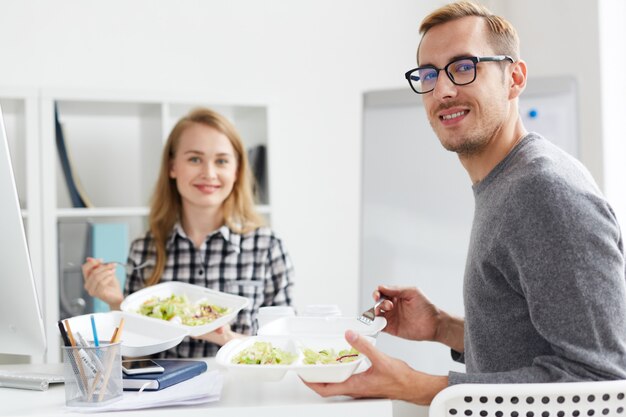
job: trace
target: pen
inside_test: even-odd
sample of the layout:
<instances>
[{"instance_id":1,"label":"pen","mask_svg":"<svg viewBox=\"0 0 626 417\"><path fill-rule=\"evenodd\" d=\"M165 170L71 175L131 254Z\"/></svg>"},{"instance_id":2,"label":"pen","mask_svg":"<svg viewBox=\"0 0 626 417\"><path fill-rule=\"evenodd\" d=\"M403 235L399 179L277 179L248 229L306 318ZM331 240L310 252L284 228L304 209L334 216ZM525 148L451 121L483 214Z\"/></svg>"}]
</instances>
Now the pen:
<instances>
[{"instance_id":1,"label":"pen","mask_svg":"<svg viewBox=\"0 0 626 417\"><path fill-rule=\"evenodd\" d=\"M101 362L99 357L93 351L93 349L86 349L87 355L90 362L94 365L88 364L92 369L94 374L104 367ZM89 345L81 333L77 331L74 337L77 341L76 345L84 346L88 347Z\"/></svg>"},{"instance_id":2,"label":"pen","mask_svg":"<svg viewBox=\"0 0 626 417\"><path fill-rule=\"evenodd\" d=\"M60 319L58 322L58 326L60 331L63 342L65 346L71 346L71 344L64 326L62 321Z\"/></svg>"},{"instance_id":3,"label":"pen","mask_svg":"<svg viewBox=\"0 0 626 417\"><path fill-rule=\"evenodd\" d=\"M93 335L94 339L94 343L95 347L97 347L99 346L99 342L96 328L94 316L92 314L90 317Z\"/></svg>"}]
</instances>

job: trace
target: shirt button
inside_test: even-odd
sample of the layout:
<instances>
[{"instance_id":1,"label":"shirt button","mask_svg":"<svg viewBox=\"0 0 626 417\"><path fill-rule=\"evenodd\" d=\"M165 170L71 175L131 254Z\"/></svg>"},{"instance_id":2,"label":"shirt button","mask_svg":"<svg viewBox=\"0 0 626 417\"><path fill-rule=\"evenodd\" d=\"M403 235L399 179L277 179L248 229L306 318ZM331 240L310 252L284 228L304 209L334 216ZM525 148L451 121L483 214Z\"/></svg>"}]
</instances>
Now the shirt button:
<instances>
[{"instance_id":1,"label":"shirt button","mask_svg":"<svg viewBox=\"0 0 626 417\"><path fill-rule=\"evenodd\" d=\"M204 271L203 270L199 270L198 274L199 272L199 275L203 275L204 273Z\"/></svg>"}]
</instances>

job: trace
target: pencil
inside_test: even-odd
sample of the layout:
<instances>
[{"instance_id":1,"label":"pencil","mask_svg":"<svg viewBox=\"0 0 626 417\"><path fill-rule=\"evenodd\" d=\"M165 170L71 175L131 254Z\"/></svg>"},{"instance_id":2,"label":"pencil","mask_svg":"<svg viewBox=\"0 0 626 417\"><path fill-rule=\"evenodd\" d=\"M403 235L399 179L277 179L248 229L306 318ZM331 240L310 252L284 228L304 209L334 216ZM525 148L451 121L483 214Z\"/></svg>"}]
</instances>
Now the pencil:
<instances>
[{"instance_id":1,"label":"pencil","mask_svg":"<svg viewBox=\"0 0 626 417\"><path fill-rule=\"evenodd\" d=\"M120 320L119 326L118 327L115 333L113 342L115 343L121 340L121 335L124 325L124 320L123 316Z\"/></svg>"},{"instance_id":2,"label":"pencil","mask_svg":"<svg viewBox=\"0 0 626 417\"><path fill-rule=\"evenodd\" d=\"M71 360L77 365L80 376L80 381L81 379L82 383L78 382L82 392L88 394L88 380L85 373L83 366L82 360L79 354L79 348L77 348L75 340L71 331L70 325L68 320L64 320L66 330L66 334L69 340L71 348L68 352ZM87 400L90 401L90 399Z\"/></svg>"},{"instance_id":3,"label":"pencil","mask_svg":"<svg viewBox=\"0 0 626 417\"><path fill-rule=\"evenodd\" d=\"M76 342L73 336L70 325L68 319L64 320L65 328L66 326L67 335L69 339L71 346L75 347L76 346Z\"/></svg>"},{"instance_id":4,"label":"pencil","mask_svg":"<svg viewBox=\"0 0 626 417\"><path fill-rule=\"evenodd\" d=\"M110 350L107 353L107 368L106 373L103 384L101 388L100 393L98 400L99 402L103 400L104 395L107 389L108 383L111 375L116 354L114 349L121 349L120 344L115 347L109 347ZM112 344L117 343L120 339L124 324L124 318L121 318L119 325L115 331L111 341L109 342Z\"/></svg>"},{"instance_id":5,"label":"pencil","mask_svg":"<svg viewBox=\"0 0 626 417\"><path fill-rule=\"evenodd\" d=\"M119 332L119 327L116 327L113 333L113 334L110 339L110 343L113 343L114 339L115 340L118 330Z\"/></svg>"}]
</instances>

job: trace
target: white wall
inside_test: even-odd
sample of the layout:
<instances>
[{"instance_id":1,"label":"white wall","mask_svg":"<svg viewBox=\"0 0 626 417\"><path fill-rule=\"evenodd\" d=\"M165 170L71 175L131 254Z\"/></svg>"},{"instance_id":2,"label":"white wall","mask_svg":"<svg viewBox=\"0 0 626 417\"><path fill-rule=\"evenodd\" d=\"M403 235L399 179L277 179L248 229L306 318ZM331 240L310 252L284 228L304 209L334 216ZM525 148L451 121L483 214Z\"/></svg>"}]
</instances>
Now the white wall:
<instances>
[{"instance_id":1,"label":"white wall","mask_svg":"<svg viewBox=\"0 0 626 417\"><path fill-rule=\"evenodd\" d=\"M626 38L626 2L622 0L589 0L578 2L563 0L527 0L522 2L515 0L487 0L486 4L495 12L506 16L517 28L521 41L522 57L529 63L529 76L572 75L577 79L578 85L580 144L580 159L591 172L613 207L622 226L622 232L626 231L626 192L623 184L626 177L626 145L623 125L626 91L626 82L621 71L626 64L626 48L623 43Z\"/></svg>"},{"instance_id":2,"label":"white wall","mask_svg":"<svg viewBox=\"0 0 626 417\"><path fill-rule=\"evenodd\" d=\"M626 95L626 78L622 71L626 66L626 48L623 43L626 38L626 3L622 0L599 0L600 53L602 69L601 73L602 115L604 134L604 166L605 188L606 193L611 202L622 225L623 233L626 226L626 190L624 186L624 180L626 176L626 165L624 161L626 154L626 144L623 125L625 108L624 99Z\"/></svg>"},{"instance_id":3,"label":"white wall","mask_svg":"<svg viewBox=\"0 0 626 417\"><path fill-rule=\"evenodd\" d=\"M274 135L271 139L271 180L275 228L282 235L294 259L297 271L296 301L299 306L314 303L336 303L347 313L355 313L357 307L362 92L375 89L405 87L404 71L414 66L419 21L443 0L341 0L232 0L228 1L158 0L110 1L80 0L0 0L0 47L3 63L0 67L0 85L131 91L160 91L273 102ZM567 0L486 0L488 6L510 19L521 33L523 57L529 62L531 76L574 74L580 83L581 158L601 184L604 180L600 83L598 77L598 0L573 3Z\"/></svg>"},{"instance_id":4,"label":"white wall","mask_svg":"<svg viewBox=\"0 0 626 417\"><path fill-rule=\"evenodd\" d=\"M527 0L522 2L517 0L493 0L485 2L495 13L505 16L516 28L520 37L522 58L528 63L530 82L534 76L570 75L575 77L578 83L580 147L580 159L590 171L600 186L604 184L601 104L599 66L598 0L589 0L578 2L563 0Z\"/></svg>"},{"instance_id":5,"label":"white wall","mask_svg":"<svg viewBox=\"0 0 626 417\"><path fill-rule=\"evenodd\" d=\"M296 301L298 306L316 303L337 303L346 313L356 313L357 296L360 158L362 93L367 90L404 86L403 73L414 65L418 19L440 2L404 0L385 2L374 0L315 0L285 1L232 0L228 1L154 0L67 1L1 0L0 5L0 47L3 64L0 68L0 85L13 86L59 87L95 90L187 92L237 100L271 101L275 135L271 139L271 185L273 194L274 224L293 256L297 274Z\"/></svg>"}]
</instances>

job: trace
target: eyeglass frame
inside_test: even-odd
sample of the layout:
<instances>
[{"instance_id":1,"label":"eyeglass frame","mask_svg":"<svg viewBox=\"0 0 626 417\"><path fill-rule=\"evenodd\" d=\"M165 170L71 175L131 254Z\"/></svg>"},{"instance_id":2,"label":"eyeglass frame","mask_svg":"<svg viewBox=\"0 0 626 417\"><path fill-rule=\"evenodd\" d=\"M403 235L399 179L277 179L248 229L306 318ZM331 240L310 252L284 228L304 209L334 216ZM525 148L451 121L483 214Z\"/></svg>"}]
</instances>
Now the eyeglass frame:
<instances>
[{"instance_id":1,"label":"eyeglass frame","mask_svg":"<svg viewBox=\"0 0 626 417\"><path fill-rule=\"evenodd\" d=\"M438 68L433 65L427 65L418 67L410 70L405 73L405 77L413 91L418 94L426 94L433 91L436 86L436 82L439 78L440 71L444 71L452 83L458 86L462 86L470 84L476 80L477 74L476 67L479 62L500 62L508 60L512 63L516 62L511 56L505 55L497 55L495 56L486 56L482 57L470 56L457 58L451 61L445 66L442 68ZM425 69L432 69L436 71L437 75L433 88L427 91L420 92L416 90L411 81L411 75L416 71ZM451 65L462 60L471 60L474 65L474 76L471 81L463 83L459 83L454 80L448 69Z\"/></svg>"}]
</instances>

